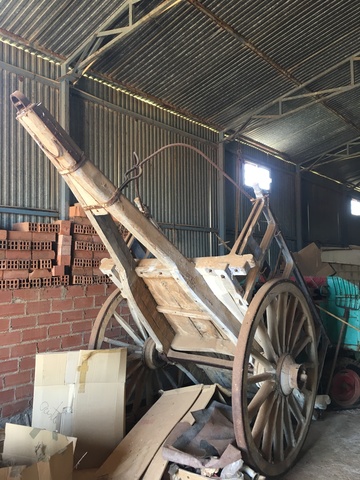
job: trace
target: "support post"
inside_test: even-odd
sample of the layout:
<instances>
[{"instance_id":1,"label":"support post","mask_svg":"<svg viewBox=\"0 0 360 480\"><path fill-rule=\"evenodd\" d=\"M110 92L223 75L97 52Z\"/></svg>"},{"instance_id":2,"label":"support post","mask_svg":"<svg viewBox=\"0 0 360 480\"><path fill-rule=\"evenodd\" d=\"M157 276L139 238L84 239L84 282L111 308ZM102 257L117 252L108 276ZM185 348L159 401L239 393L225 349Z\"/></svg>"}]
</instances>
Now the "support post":
<instances>
[{"instance_id":1,"label":"support post","mask_svg":"<svg viewBox=\"0 0 360 480\"><path fill-rule=\"evenodd\" d=\"M61 66L61 76L59 90L59 101L60 105L59 112L59 122L63 129L68 133L70 133L70 89L69 80L66 76L67 70L67 63L63 63ZM68 217L70 197L70 192L69 188L63 178L59 175L59 215L60 219L67 219Z\"/></svg>"},{"instance_id":2,"label":"support post","mask_svg":"<svg viewBox=\"0 0 360 480\"><path fill-rule=\"evenodd\" d=\"M303 248L302 227L302 210L301 179L301 170L299 165L296 166L295 183L295 211L296 233L296 244L297 252Z\"/></svg>"},{"instance_id":3,"label":"support post","mask_svg":"<svg viewBox=\"0 0 360 480\"><path fill-rule=\"evenodd\" d=\"M223 175L218 170L217 175L217 182L218 210L218 225L219 237L224 241L226 241L225 210L225 190L224 185L225 179ZM219 168L223 171L225 170L225 144L223 140L223 134L221 133L219 134L218 153L218 164ZM218 255L225 255L225 248L223 244L221 244L218 249Z\"/></svg>"}]
</instances>

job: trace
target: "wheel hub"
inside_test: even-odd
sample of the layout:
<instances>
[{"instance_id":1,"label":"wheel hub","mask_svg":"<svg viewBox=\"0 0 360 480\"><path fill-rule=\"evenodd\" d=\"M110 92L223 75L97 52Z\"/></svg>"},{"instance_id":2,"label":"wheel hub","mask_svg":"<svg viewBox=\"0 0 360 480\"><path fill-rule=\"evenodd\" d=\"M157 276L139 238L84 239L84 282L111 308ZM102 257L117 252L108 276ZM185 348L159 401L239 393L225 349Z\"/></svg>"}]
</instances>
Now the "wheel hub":
<instances>
[{"instance_id":1,"label":"wheel hub","mask_svg":"<svg viewBox=\"0 0 360 480\"><path fill-rule=\"evenodd\" d=\"M167 363L161 355L156 349L155 343L153 339L150 337L145 340L143 347L142 356L142 360L144 364L150 369L155 370L163 367Z\"/></svg>"},{"instance_id":2,"label":"wheel hub","mask_svg":"<svg viewBox=\"0 0 360 480\"><path fill-rule=\"evenodd\" d=\"M307 375L306 370L303 364L297 364L294 360L290 354L283 354L278 360L276 373L281 393L285 396L290 395L293 389L297 389L301 391L305 384L307 379Z\"/></svg>"}]
</instances>

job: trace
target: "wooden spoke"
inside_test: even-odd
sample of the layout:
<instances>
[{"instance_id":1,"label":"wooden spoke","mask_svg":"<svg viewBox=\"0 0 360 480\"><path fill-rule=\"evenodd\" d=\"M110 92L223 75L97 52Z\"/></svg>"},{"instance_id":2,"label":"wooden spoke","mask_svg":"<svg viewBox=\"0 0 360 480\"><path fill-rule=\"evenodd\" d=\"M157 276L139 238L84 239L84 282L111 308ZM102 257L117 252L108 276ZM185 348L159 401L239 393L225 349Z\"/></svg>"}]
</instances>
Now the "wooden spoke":
<instances>
[{"instance_id":1,"label":"wooden spoke","mask_svg":"<svg viewBox=\"0 0 360 480\"><path fill-rule=\"evenodd\" d=\"M139 338L139 337L125 320L116 312L114 312L114 317L118 323L133 340L135 344L140 345L138 346L143 346L144 342L145 341L147 337L143 338L144 339Z\"/></svg>"},{"instance_id":2,"label":"wooden spoke","mask_svg":"<svg viewBox=\"0 0 360 480\"><path fill-rule=\"evenodd\" d=\"M235 433L238 444L244 454L244 460L258 472L267 477L283 475L295 462L305 440L310 423L317 389L317 343L315 330L310 309L303 293L292 281L275 279L266 282L255 295L243 321L236 349L233 372L233 392L232 403ZM299 368L298 363L304 375L304 384L299 380L299 390L287 381L290 368Z\"/></svg>"},{"instance_id":3,"label":"wooden spoke","mask_svg":"<svg viewBox=\"0 0 360 480\"><path fill-rule=\"evenodd\" d=\"M296 359L300 353L304 350L306 346L310 344L312 342L312 338L309 336L305 336L305 337L299 340L294 347L291 353L292 353L293 358Z\"/></svg>"},{"instance_id":4,"label":"wooden spoke","mask_svg":"<svg viewBox=\"0 0 360 480\"><path fill-rule=\"evenodd\" d=\"M257 350L253 349L252 348L251 355L256 361L257 361L268 371L273 372L275 369L273 364L259 352Z\"/></svg>"},{"instance_id":5,"label":"wooden spoke","mask_svg":"<svg viewBox=\"0 0 360 480\"><path fill-rule=\"evenodd\" d=\"M288 311L288 292L283 292L279 297L277 307L277 318L278 326L279 346L279 350L280 348L279 354L283 354L285 352L286 344L286 327Z\"/></svg>"},{"instance_id":6,"label":"wooden spoke","mask_svg":"<svg viewBox=\"0 0 360 480\"><path fill-rule=\"evenodd\" d=\"M248 379L248 384L254 384L264 382L269 380L271 381L275 381L275 372L271 371L273 372L266 372L249 376Z\"/></svg>"},{"instance_id":7,"label":"wooden spoke","mask_svg":"<svg viewBox=\"0 0 360 480\"><path fill-rule=\"evenodd\" d=\"M294 348L294 346L298 340L299 337L302 329L306 320L306 318L305 314L302 314L294 323L293 330L291 333L289 344L289 351L291 352Z\"/></svg>"},{"instance_id":8,"label":"wooden spoke","mask_svg":"<svg viewBox=\"0 0 360 480\"><path fill-rule=\"evenodd\" d=\"M285 424L284 417L284 405L285 401L284 397L279 396L278 401L278 409L276 413L275 423L274 442L274 462L282 462L284 459L284 427L285 429L284 422Z\"/></svg>"},{"instance_id":9,"label":"wooden spoke","mask_svg":"<svg viewBox=\"0 0 360 480\"><path fill-rule=\"evenodd\" d=\"M259 343L263 350L266 358L273 362L275 362L278 358L278 357L277 353L276 353L268 332L263 321L264 320L260 321L259 326L256 333L256 341Z\"/></svg>"},{"instance_id":10,"label":"wooden spoke","mask_svg":"<svg viewBox=\"0 0 360 480\"><path fill-rule=\"evenodd\" d=\"M279 334L277 317L278 307L278 299L276 299L266 307L266 315L268 326L269 335L274 349L278 357L281 354Z\"/></svg>"},{"instance_id":11,"label":"wooden spoke","mask_svg":"<svg viewBox=\"0 0 360 480\"><path fill-rule=\"evenodd\" d=\"M297 400L294 395L290 395L288 399L290 409L297 422L300 424L304 424L305 420L305 418L302 413L299 405Z\"/></svg>"},{"instance_id":12,"label":"wooden spoke","mask_svg":"<svg viewBox=\"0 0 360 480\"><path fill-rule=\"evenodd\" d=\"M288 352L290 349L290 345L291 337L293 330L299 302L298 298L292 296L289 298L288 311L288 312L286 324L286 333L285 348Z\"/></svg>"},{"instance_id":13,"label":"wooden spoke","mask_svg":"<svg viewBox=\"0 0 360 480\"><path fill-rule=\"evenodd\" d=\"M287 445L293 448L296 446L296 443L294 431L291 417L291 413L290 408L288 403L288 399L287 397L284 401L285 405L284 416L284 429L285 437Z\"/></svg>"},{"instance_id":14,"label":"wooden spoke","mask_svg":"<svg viewBox=\"0 0 360 480\"><path fill-rule=\"evenodd\" d=\"M272 407L271 412L269 416L267 424L265 425L262 443L262 447L261 448L265 458L272 462L273 454L273 446L276 424L277 416L280 403L277 398L276 398Z\"/></svg>"},{"instance_id":15,"label":"wooden spoke","mask_svg":"<svg viewBox=\"0 0 360 480\"><path fill-rule=\"evenodd\" d=\"M268 397L275 389L275 384L269 381L265 381L261 386L251 401L248 407L248 414L250 421L252 420Z\"/></svg>"},{"instance_id":16,"label":"wooden spoke","mask_svg":"<svg viewBox=\"0 0 360 480\"><path fill-rule=\"evenodd\" d=\"M253 426L252 433L253 438L255 445L259 448L262 437L266 428L269 424L270 417L275 400L275 396L274 392L270 392L264 400L260 407Z\"/></svg>"}]
</instances>

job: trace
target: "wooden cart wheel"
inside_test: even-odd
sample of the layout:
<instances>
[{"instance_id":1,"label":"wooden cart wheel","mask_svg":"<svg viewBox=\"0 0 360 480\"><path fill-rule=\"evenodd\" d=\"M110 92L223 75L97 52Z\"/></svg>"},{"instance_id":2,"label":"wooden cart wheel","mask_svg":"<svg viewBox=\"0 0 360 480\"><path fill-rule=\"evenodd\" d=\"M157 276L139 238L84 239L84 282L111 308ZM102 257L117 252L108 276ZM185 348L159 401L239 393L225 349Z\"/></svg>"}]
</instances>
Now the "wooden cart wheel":
<instances>
[{"instance_id":1,"label":"wooden cart wheel","mask_svg":"<svg viewBox=\"0 0 360 480\"><path fill-rule=\"evenodd\" d=\"M120 315L120 306L123 300L120 290L115 290L107 299L100 310L94 323L89 342L89 349L126 347L128 352L127 361L126 391L127 419L128 426L132 426L159 397L159 391L172 389L191 384L199 383L192 369L191 373L184 365L168 361L166 356L162 355L156 350L154 342L144 327L136 323L131 317L131 323Z\"/></svg>"},{"instance_id":2,"label":"wooden cart wheel","mask_svg":"<svg viewBox=\"0 0 360 480\"><path fill-rule=\"evenodd\" d=\"M251 302L242 324L235 355L233 373L233 410L235 434L237 442L249 464L257 471L266 476L276 476L285 473L295 462L306 437L312 416L317 387L317 342L314 324L306 298L298 287L289 280L275 280L268 282L260 288Z\"/></svg>"}]
</instances>

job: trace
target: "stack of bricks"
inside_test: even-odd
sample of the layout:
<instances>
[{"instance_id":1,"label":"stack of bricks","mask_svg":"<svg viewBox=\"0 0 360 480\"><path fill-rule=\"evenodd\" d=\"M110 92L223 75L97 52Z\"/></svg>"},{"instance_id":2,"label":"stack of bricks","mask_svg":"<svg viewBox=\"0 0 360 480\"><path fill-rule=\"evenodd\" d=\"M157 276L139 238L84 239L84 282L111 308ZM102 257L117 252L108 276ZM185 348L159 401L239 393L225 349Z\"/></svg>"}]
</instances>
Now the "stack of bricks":
<instances>
[{"instance_id":1,"label":"stack of bricks","mask_svg":"<svg viewBox=\"0 0 360 480\"><path fill-rule=\"evenodd\" d=\"M72 225L72 229L73 251L71 268L72 282L75 285L83 285L107 283L111 283L111 281L107 276L103 274L99 268L101 259L105 258L109 258L109 254L100 239L95 230L92 226L84 211L78 203L69 208L69 215Z\"/></svg>"},{"instance_id":2,"label":"stack of bricks","mask_svg":"<svg viewBox=\"0 0 360 480\"><path fill-rule=\"evenodd\" d=\"M55 252L53 248L57 233L60 231L61 223L57 222L52 224L28 222L14 224L12 231L0 230L0 289L32 288L48 287L69 284L69 276L62 271L54 270Z\"/></svg>"},{"instance_id":3,"label":"stack of bricks","mask_svg":"<svg viewBox=\"0 0 360 480\"><path fill-rule=\"evenodd\" d=\"M0 289L10 289L52 287L71 284L78 285L84 285L112 283L110 279L99 270L101 258L108 258L109 254L80 205L77 204L69 209L70 220L60 220L50 223L23 222L14 224L12 231L0 230Z\"/></svg>"}]
</instances>

